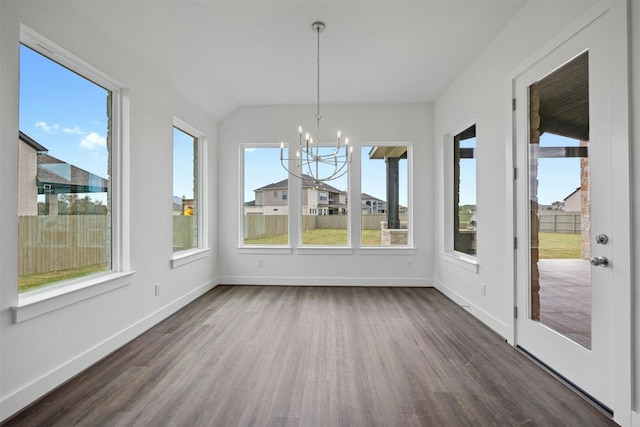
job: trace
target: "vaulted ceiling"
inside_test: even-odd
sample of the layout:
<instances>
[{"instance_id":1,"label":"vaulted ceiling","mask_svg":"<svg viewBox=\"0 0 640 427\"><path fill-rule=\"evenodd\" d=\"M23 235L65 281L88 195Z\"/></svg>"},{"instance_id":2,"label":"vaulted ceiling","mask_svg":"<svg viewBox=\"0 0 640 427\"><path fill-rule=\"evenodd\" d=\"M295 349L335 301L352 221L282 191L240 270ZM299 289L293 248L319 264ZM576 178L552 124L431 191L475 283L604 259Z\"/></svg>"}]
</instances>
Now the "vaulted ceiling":
<instances>
[{"instance_id":1,"label":"vaulted ceiling","mask_svg":"<svg viewBox=\"0 0 640 427\"><path fill-rule=\"evenodd\" d=\"M310 25L318 19L326 24L326 30L321 36L321 95L323 103L351 104L366 103L409 103L432 102L497 34L524 4L524 0L452 0L428 1L74 1L66 3L80 19L110 38L115 48L135 56L154 72L162 75L189 98L219 120L241 105L277 105L314 104L316 96L316 36Z\"/></svg>"}]
</instances>

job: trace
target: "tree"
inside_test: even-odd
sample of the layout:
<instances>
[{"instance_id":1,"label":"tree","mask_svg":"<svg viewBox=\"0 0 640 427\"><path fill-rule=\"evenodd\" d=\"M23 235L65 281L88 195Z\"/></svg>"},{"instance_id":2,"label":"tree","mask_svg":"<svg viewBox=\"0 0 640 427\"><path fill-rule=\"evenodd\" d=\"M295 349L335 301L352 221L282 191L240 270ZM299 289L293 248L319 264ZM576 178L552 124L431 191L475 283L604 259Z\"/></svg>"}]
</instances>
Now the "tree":
<instances>
[{"instance_id":1,"label":"tree","mask_svg":"<svg viewBox=\"0 0 640 427\"><path fill-rule=\"evenodd\" d=\"M103 215L107 213L107 206L105 206L101 200L92 200L90 196L87 193L84 197L80 197L76 192L71 194L60 194L58 197L58 211L59 215Z\"/></svg>"}]
</instances>

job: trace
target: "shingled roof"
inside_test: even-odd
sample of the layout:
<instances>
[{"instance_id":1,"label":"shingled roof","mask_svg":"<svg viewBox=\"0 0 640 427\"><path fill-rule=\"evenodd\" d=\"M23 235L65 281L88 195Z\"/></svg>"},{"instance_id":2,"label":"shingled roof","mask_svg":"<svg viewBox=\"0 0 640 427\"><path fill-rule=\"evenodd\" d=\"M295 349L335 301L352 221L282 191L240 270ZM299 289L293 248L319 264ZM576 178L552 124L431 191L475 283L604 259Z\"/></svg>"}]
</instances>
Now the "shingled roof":
<instances>
[{"instance_id":1,"label":"shingled roof","mask_svg":"<svg viewBox=\"0 0 640 427\"><path fill-rule=\"evenodd\" d=\"M281 181L264 186L253 191L273 190L278 189L288 189L288 179L286 179ZM303 175L302 189L303 188L317 187L316 186L315 182L311 176L307 175ZM346 191L340 190L325 183L320 183L322 184L317 188L336 193L346 193Z\"/></svg>"},{"instance_id":2,"label":"shingled roof","mask_svg":"<svg viewBox=\"0 0 640 427\"><path fill-rule=\"evenodd\" d=\"M50 193L53 194L88 193L107 192L109 183L108 180L78 167L67 163L47 154L49 150L23 132L19 130L19 139L35 150L37 153L37 172L38 194Z\"/></svg>"},{"instance_id":3,"label":"shingled roof","mask_svg":"<svg viewBox=\"0 0 640 427\"><path fill-rule=\"evenodd\" d=\"M37 171L38 193L43 195L45 191L45 185L50 187L46 191L56 194L83 193L88 193L107 192L108 186L108 180L56 158L47 154L39 154L37 157Z\"/></svg>"}]
</instances>

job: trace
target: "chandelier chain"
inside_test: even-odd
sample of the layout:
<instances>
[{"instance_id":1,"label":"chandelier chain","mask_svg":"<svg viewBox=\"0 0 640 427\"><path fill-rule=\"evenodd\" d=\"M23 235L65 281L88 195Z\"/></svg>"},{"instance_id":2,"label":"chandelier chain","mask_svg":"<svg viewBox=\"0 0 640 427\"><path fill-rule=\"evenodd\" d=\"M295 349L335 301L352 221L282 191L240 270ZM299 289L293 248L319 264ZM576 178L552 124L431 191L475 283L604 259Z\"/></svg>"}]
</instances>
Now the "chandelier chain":
<instances>
[{"instance_id":1,"label":"chandelier chain","mask_svg":"<svg viewBox=\"0 0 640 427\"><path fill-rule=\"evenodd\" d=\"M318 123L318 129L319 127L319 120L321 119L320 110L320 32L321 32L319 27L317 30L317 112L316 116Z\"/></svg>"},{"instance_id":2,"label":"chandelier chain","mask_svg":"<svg viewBox=\"0 0 640 427\"><path fill-rule=\"evenodd\" d=\"M290 175L303 180L310 180L318 188L323 187L325 182L335 180L347 174L350 168L353 146L349 145L349 138L342 139L340 130L337 134L337 138L334 146L323 145L322 151L320 145L320 122L321 118L320 109L320 35L325 29L324 23L317 21L312 24L312 28L317 34L317 69L316 92L317 96L316 113L316 132L315 139L308 133L303 133L302 126L298 126L298 143L295 152L295 158L284 155L285 143L281 140L280 149L280 161L282 166ZM289 150L293 150L294 146L289 145ZM289 168L295 164L295 168Z\"/></svg>"}]
</instances>

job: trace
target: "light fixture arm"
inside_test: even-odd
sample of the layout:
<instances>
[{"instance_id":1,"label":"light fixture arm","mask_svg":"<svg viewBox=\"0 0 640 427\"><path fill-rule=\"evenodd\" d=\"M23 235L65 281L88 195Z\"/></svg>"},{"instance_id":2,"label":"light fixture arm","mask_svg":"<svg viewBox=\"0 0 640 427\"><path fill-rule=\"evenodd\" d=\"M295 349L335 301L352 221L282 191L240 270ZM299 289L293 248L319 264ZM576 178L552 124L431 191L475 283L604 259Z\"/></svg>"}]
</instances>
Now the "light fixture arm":
<instances>
[{"instance_id":1,"label":"light fixture arm","mask_svg":"<svg viewBox=\"0 0 640 427\"><path fill-rule=\"evenodd\" d=\"M313 138L306 133L303 139L302 127L298 127L299 137L298 149L295 158L284 158L284 142L281 142L281 153L280 158L282 167L291 175L300 179L309 179L313 180L316 186L321 186L324 182L333 180L344 176L348 171L350 167L353 147L349 145L348 138L345 138L344 144L341 145L341 134L338 130L336 147L332 153L325 154L321 154L320 149L320 122L321 118L320 105L320 35L326 28L324 23L317 21L312 24L312 29L317 35L317 67L316 92L317 96L316 113L316 147L313 146L314 142ZM320 177L320 164L333 165L333 172L324 177ZM296 171L290 170L289 165L291 160L295 160L296 166ZM308 176L303 172L308 170Z\"/></svg>"}]
</instances>

